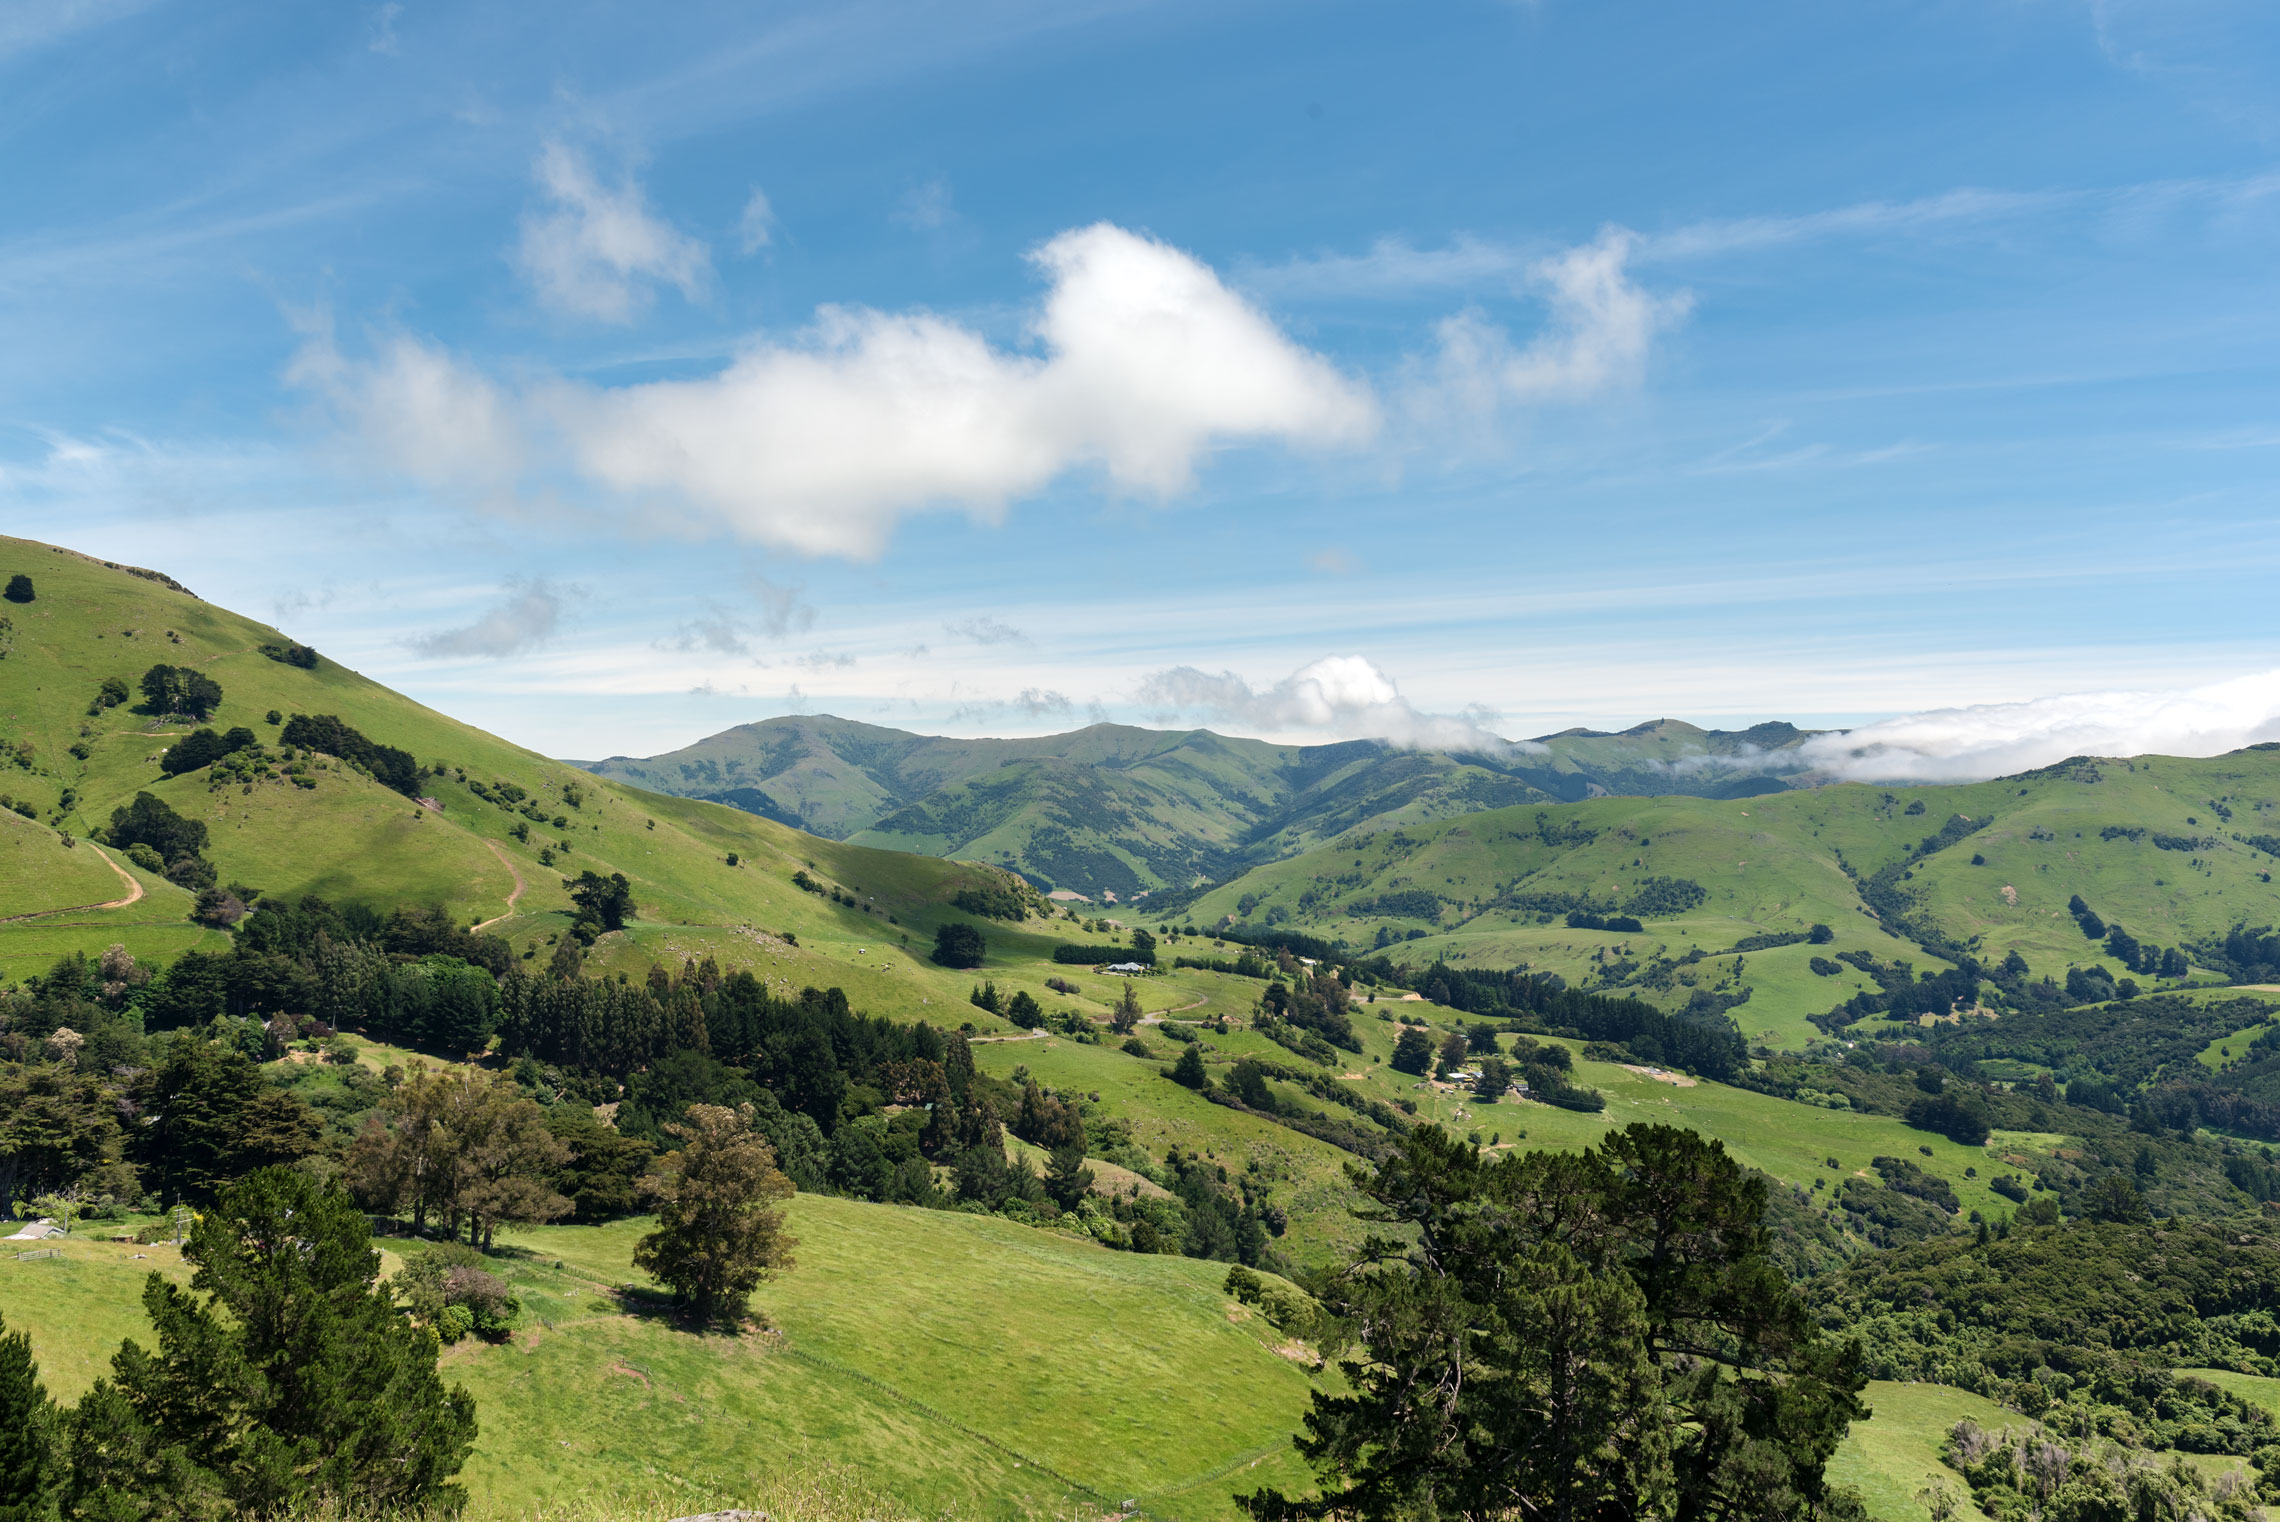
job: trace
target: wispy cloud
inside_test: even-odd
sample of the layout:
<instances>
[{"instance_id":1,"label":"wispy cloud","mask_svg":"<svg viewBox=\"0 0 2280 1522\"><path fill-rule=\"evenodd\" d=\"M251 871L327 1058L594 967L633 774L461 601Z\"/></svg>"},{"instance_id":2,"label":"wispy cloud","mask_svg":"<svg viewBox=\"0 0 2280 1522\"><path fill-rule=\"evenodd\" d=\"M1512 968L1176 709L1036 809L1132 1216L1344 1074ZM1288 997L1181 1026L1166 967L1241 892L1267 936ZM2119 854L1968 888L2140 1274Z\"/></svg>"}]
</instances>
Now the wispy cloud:
<instances>
[{"instance_id":1,"label":"wispy cloud","mask_svg":"<svg viewBox=\"0 0 2280 1522\"><path fill-rule=\"evenodd\" d=\"M956 218L950 188L946 181L938 177L905 192L898 202L891 218L898 223L917 231L934 231L943 228Z\"/></svg>"},{"instance_id":2,"label":"wispy cloud","mask_svg":"<svg viewBox=\"0 0 2280 1522\"><path fill-rule=\"evenodd\" d=\"M739 220L739 246L746 255L758 253L772 245L777 225L777 218L770 199L762 189L756 187L752 190Z\"/></svg>"},{"instance_id":3,"label":"wispy cloud","mask_svg":"<svg viewBox=\"0 0 2280 1522\"><path fill-rule=\"evenodd\" d=\"M2074 756L2213 755L2280 738L2280 668L2182 690L2083 692L2016 702L1930 710L1811 739L1803 749L1824 770L1848 779L1886 781L1958 781L1982 779L2046 765Z\"/></svg>"},{"instance_id":4,"label":"wispy cloud","mask_svg":"<svg viewBox=\"0 0 2280 1522\"><path fill-rule=\"evenodd\" d=\"M653 216L639 186L628 176L615 185L604 185L583 156L558 141L543 148L534 173L545 204L524 218L516 258L546 304L568 314L621 324L647 303L656 285L672 285L692 299L701 292L711 267L704 246Z\"/></svg>"},{"instance_id":5,"label":"wispy cloud","mask_svg":"<svg viewBox=\"0 0 2280 1522\"><path fill-rule=\"evenodd\" d=\"M581 595L578 589L558 586L541 578L511 584L506 599L469 625L416 638L410 642L416 653L433 658L499 658L530 651L550 641L560 629L566 603Z\"/></svg>"},{"instance_id":6,"label":"wispy cloud","mask_svg":"<svg viewBox=\"0 0 2280 1522\"><path fill-rule=\"evenodd\" d=\"M1032 642L1030 636L1022 630L992 617L978 615L960 621L945 623L942 628L949 635L986 646L1005 645L1027 645Z\"/></svg>"},{"instance_id":7,"label":"wispy cloud","mask_svg":"<svg viewBox=\"0 0 2280 1522\"><path fill-rule=\"evenodd\" d=\"M1473 310L1446 319L1437 330L1438 352L1427 360L1409 389L1411 409L1424 414L1486 416L1505 404L1577 399L1641 380L1656 333L1680 320L1691 302L1685 294L1657 295L1632 280L1626 267L1638 240L1624 229L1609 229L1592 243L1537 262L1530 275L1547 292L1548 322L1525 347L1516 347L1505 330Z\"/></svg>"}]
</instances>

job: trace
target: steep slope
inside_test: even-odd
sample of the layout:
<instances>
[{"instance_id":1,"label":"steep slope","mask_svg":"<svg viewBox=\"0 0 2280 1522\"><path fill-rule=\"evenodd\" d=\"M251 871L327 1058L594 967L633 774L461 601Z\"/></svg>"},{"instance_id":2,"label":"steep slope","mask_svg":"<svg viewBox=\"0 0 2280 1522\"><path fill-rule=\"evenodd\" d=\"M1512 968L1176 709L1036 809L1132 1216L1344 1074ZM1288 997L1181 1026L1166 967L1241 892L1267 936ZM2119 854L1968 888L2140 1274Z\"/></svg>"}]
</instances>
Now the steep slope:
<instances>
[{"instance_id":1,"label":"steep slope","mask_svg":"<svg viewBox=\"0 0 2280 1522\"><path fill-rule=\"evenodd\" d=\"M1371 741L1293 747L1194 731L1155 731L1103 724L1066 734L1013 741L928 737L827 717L798 716L741 726L664 756L583 763L596 774L737 806L820 834L928 854L984 859L1018 869L1045 886L1126 899L1151 890L1188 887L1296 853L1348 829L1454 816L1505 805L1619 793L1742 796L1780 790L1806 770L1795 748L1804 733L1782 723L1723 733L1664 719L1618 734L1571 730L1491 756L1408 750Z\"/></svg>"},{"instance_id":2,"label":"steep slope","mask_svg":"<svg viewBox=\"0 0 2280 1522\"><path fill-rule=\"evenodd\" d=\"M4 607L9 648L0 662L0 790L31 811L0 813L0 975L32 972L61 951L122 942L139 955L172 956L207 933L188 923L193 894L90 839L144 791L208 830L205 854L219 878L290 898L309 893L386 910L402 905L439 905L462 924L488 920L521 946L539 943L568 924L566 879L586 870L626 874L638 912L632 928L604 940L601 956L631 959L652 940L704 927L724 951L752 925L796 934L799 947L769 943L780 976L837 982L834 949L928 935L958 888L995 873L820 839L732 807L651 793L588 775L428 709L319 655L312 668L262 653L291 645L279 631L202 601L167 578L27 541L0 538L0 571L32 576L36 600ZM105 707L97 699L107 677L133 692L154 664L190 669L220 685L210 727L252 731L257 748L169 777L161 759L197 726L146 712L136 697ZM416 800L349 762L287 751L284 728L297 715L332 715L376 744L408 751L417 764ZM916 1009L964 993L957 979L905 953L877 985L884 1007ZM802 870L849 891L839 902L793 885ZM136 903L90 908L133 897L120 871L143 890Z\"/></svg>"}]
</instances>

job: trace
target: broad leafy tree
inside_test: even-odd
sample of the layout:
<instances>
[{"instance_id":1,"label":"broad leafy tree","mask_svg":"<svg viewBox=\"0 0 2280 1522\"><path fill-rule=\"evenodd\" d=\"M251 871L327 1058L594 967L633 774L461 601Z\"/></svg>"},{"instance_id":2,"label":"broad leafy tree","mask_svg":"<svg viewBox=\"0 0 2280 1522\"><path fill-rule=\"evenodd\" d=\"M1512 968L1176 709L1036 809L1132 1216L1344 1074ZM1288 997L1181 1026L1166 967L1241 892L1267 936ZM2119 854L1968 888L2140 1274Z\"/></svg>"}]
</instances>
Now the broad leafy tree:
<instances>
[{"instance_id":1,"label":"broad leafy tree","mask_svg":"<svg viewBox=\"0 0 2280 1522\"><path fill-rule=\"evenodd\" d=\"M981 967L986 953L986 942L980 932L971 925L951 923L939 927L931 957L934 962L945 967L968 969Z\"/></svg>"},{"instance_id":2,"label":"broad leafy tree","mask_svg":"<svg viewBox=\"0 0 2280 1522\"><path fill-rule=\"evenodd\" d=\"M734 1322L742 1317L753 1291L770 1275L792 1268L795 1240L784 1233L782 1202L794 1193L792 1182L777 1168L774 1151L756 1129L754 1108L697 1104L689 1107L686 1121L664 1127L681 1145L661 1159L645 1183L658 1202L658 1228L637 1243L633 1263L672 1289L678 1301L698 1323Z\"/></svg>"},{"instance_id":3,"label":"broad leafy tree","mask_svg":"<svg viewBox=\"0 0 2280 1522\"><path fill-rule=\"evenodd\" d=\"M405 1319L383 1283L364 1217L339 1187L323 1187L288 1169L268 1167L227 1189L193 1227L184 1254L195 1270L187 1290L153 1273L143 1294L157 1350L130 1339L68 1421L68 1514L116 1519L196 1517L327 1509L349 1514L418 1509L455 1513L467 1497L452 1481L470 1451L476 1430L472 1397L441 1382L433 1336Z\"/></svg>"}]
</instances>

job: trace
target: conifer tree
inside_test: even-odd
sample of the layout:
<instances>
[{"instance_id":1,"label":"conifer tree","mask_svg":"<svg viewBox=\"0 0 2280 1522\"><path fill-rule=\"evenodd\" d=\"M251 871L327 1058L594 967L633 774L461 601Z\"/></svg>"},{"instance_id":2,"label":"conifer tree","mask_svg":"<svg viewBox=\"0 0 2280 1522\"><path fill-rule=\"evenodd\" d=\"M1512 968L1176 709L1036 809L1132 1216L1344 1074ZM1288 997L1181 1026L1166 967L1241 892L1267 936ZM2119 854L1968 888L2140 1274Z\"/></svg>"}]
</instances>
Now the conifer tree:
<instances>
[{"instance_id":1,"label":"conifer tree","mask_svg":"<svg viewBox=\"0 0 2280 1522\"><path fill-rule=\"evenodd\" d=\"M56 1412L43 1387L25 1332L7 1333L4 1315L0 1317L0 1522L37 1522L48 1515L48 1498L57 1480L53 1443Z\"/></svg>"},{"instance_id":2,"label":"conifer tree","mask_svg":"<svg viewBox=\"0 0 2280 1522\"><path fill-rule=\"evenodd\" d=\"M352 1513L423 1509L450 1514L465 1504L465 1490L451 1482L470 1452L476 1429L472 1397L440 1381L434 1337L403 1318L380 1274L365 1218L338 1186L321 1186L290 1170L272 1166L226 1189L193 1227L183 1255L196 1268L187 1290L152 1273L143 1296L156 1333L156 1352L131 1339L113 1357L113 1377L98 1382L69 1418L66 1514L121 1519L332 1509Z\"/></svg>"},{"instance_id":3,"label":"conifer tree","mask_svg":"<svg viewBox=\"0 0 2280 1522\"><path fill-rule=\"evenodd\" d=\"M1185 1047L1169 1074L1172 1079L1186 1087L1200 1091L1208 1089L1211 1081L1203 1063L1198 1045L1191 1043Z\"/></svg>"}]
</instances>

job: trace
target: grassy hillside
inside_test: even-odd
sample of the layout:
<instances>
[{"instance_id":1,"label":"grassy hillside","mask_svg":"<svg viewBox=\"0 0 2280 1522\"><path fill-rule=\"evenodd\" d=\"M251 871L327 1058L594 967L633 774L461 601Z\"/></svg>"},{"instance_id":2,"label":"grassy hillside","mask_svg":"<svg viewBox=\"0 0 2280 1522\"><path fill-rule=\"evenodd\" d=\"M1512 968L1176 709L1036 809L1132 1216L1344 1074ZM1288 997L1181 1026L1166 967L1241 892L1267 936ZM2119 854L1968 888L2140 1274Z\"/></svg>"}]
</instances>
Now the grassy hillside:
<instances>
[{"instance_id":1,"label":"grassy hillside","mask_svg":"<svg viewBox=\"0 0 2280 1522\"><path fill-rule=\"evenodd\" d=\"M695 1511L810 1472L846 1469L917 1514L1065 1515L1073 1503L1104 1512L1131 1496L1160 1518L1228 1517L1232 1489L1302 1478L1288 1444L1313 1377L1271 1328L1218 1292L1224 1265L1121 1253L1001 1221L800 1195L790 1210L799 1264L757 1297L770 1330L739 1338L695 1335L657 1314L647 1294L622 1295L643 1221L515 1232L493 1262L525 1304L526 1328L503 1346L467 1341L446 1351L444 1373L476 1395L481 1432L467 1473L477 1518L519 1515L584 1494L665 1490ZM138 1297L147 1271L187 1277L171 1246L138 1247L78 1237L56 1259L0 1263L0 1314L29 1333L52 1393L73 1400L102 1372L121 1337L149 1338Z\"/></svg>"},{"instance_id":2,"label":"grassy hillside","mask_svg":"<svg viewBox=\"0 0 2280 1522\"><path fill-rule=\"evenodd\" d=\"M1224 877L1250 863L1280 859L1348 829L1440 818L1521 802L1582 798L1598 792L1733 795L1778 790L1805 769L1794 748L1802 733L1779 723L1741 732L1707 731L1669 720L1617 734L1570 730L1492 757L1403 750L1373 742L1289 747L1195 731L1155 731L1103 724L1068 734L1009 741L926 737L825 716L777 718L732 729L665 756L586 763L594 772L667 792L722 801L832 837L929 854L974 858L1013 866L1048 886L1117 898Z\"/></svg>"},{"instance_id":3,"label":"grassy hillside","mask_svg":"<svg viewBox=\"0 0 2280 1522\"><path fill-rule=\"evenodd\" d=\"M1186 914L1194 922L1289 926L1364 947L1383 942L1401 962L1534 967L1677 1006L1702 989L1752 992L1734 1016L1751 1039L1793 1047L1813 1034L1803 1019L1868 985L1855 968L1817 977L1809 961L1854 950L1932 970L1948 964L1915 943L1927 929L1993 965L2015 949L2038 975L2082 965L2127 972L2079 929L2067 906L2075 894L2146 942L2185 946L2280 917L2279 858L2244 838L2280 830L2280 749L2261 747L2207 760L2160 758L2073 763L2026 776L1958 787L1895 789L1850 784L1748 799L1604 798L1568 805L1523 806L1403 828L1358 830L1292 860L1260 867L1203 897ZM1834 943L1720 955L1748 937L1803 932L1816 923L1832 927ZM1569 905L1636 914L1641 933L1569 929ZM1864 899L1859 881L1890 867L1906 912L1881 914ZM1920 857L1925 841L1958 814L1976 828Z\"/></svg>"},{"instance_id":4,"label":"grassy hillside","mask_svg":"<svg viewBox=\"0 0 2280 1522\"><path fill-rule=\"evenodd\" d=\"M587 869L629 877L639 918L597 950L604 963L639 965L684 937L733 965L766 965L790 985L846 983L856 962L868 969L859 991L878 1013L915 1014L962 998L969 984L922 957L956 889L984 876L971 867L819 839L740 810L597 779L422 706L326 658L308 670L262 654L285 634L202 601L165 579L23 540L0 540L0 564L33 575L37 600L6 608L11 627L0 679L0 789L37 817L0 810L0 978L37 970L62 952L122 942L139 956L164 960L217 935L188 922L193 895L87 839L143 790L209 828L208 856L221 877L288 898L311 893L386 910L402 904L440 904L463 923L483 921L527 949L564 929L570 905L563 879ZM215 729L250 728L276 760L281 730L266 715L333 714L375 742L408 750L421 764L425 807L348 765L319 762L300 787L276 768L222 783L211 768L167 778L157 760L192 727L138 712L139 699L89 712L105 677L133 687L154 663L189 667L218 681L225 695L209 721ZM794 887L798 870L847 891L857 908ZM137 902L98 908L131 897L122 870L142 888ZM501 785L525 795L510 807Z\"/></svg>"}]
</instances>

